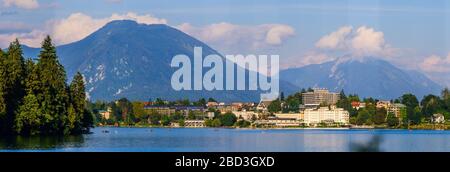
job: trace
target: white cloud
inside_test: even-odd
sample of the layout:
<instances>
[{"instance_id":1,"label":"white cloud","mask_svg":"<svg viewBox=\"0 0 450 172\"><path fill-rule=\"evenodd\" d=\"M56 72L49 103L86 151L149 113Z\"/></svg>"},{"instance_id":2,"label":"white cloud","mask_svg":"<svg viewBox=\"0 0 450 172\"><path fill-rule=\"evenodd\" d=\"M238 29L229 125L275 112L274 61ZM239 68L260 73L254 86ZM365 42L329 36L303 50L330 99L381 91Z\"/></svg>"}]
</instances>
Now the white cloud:
<instances>
[{"instance_id":1,"label":"white cloud","mask_svg":"<svg viewBox=\"0 0 450 172\"><path fill-rule=\"evenodd\" d=\"M450 53L446 56L448 57L441 57L436 55L432 55L424 59L420 65L419 65L422 70L428 72L436 72L441 73L446 72L450 72Z\"/></svg>"},{"instance_id":2,"label":"white cloud","mask_svg":"<svg viewBox=\"0 0 450 172\"><path fill-rule=\"evenodd\" d=\"M39 7L39 4L37 0L3 0L3 4L5 7L9 7L14 6L19 8L28 9L35 9Z\"/></svg>"},{"instance_id":3,"label":"white cloud","mask_svg":"<svg viewBox=\"0 0 450 172\"><path fill-rule=\"evenodd\" d=\"M342 49L345 47L343 43L344 43L350 33L352 32L353 28L354 27L349 26L346 26L339 28L337 31L333 32L328 35L324 36L316 43L316 47L326 49Z\"/></svg>"},{"instance_id":4,"label":"white cloud","mask_svg":"<svg viewBox=\"0 0 450 172\"><path fill-rule=\"evenodd\" d=\"M112 16L105 18L92 18L92 17L82 13L75 13L64 19L59 20L51 22L52 23L51 34L57 44L65 44L80 40L99 29L109 22L116 20L133 20L139 23L146 24L166 24L167 20L154 17L150 15L139 15L135 13L130 12L125 14L112 14Z\"/></svg>"},{"instance_id":5,"label":"white cloud","mask_svg":"<svg viewBox=\"0 0 450 172\"><path fill-rule=\"evenodd\" d=\"M0 34L0 48L4 48L8 47L9 43L13 41L17 38L19 38L20 42L23 44L31 46L36 47L40 45L42 40L44 40L46 33L38 30L33 30L33 31L26 33L20 33L4 34Z\"/></svg>"},{"instance_id":6,"label":"white cloud","mask_svg":"<svg viewBox=\"0 0 450 172\"><path fill-rule=\"evenodd\" d=\"M42 36L47 34L51 35L56 45L66 44L80 40L84 38L102 27L109 22L115 20L133 20L139 23L146 24L166 24L167 20L154 17L150 15L141 15L131 12L124 14L113 14L109 17L103 18L94 18L85 14L81 13L76 13L72 14L66 18L58 20L52 20L47 22L46 28L42 29L36 29L26 33L8 33L0 34L0 47L4 47L8 45L12 41L17 38L23 43L29 46L35 47L39 47L44 37Z\"/></svg>"},{"instance_id":7,"label":"white cloud","mask_svg":"<svg viewBox=\"0 0 450 172\"><path fill-rule=\"evenodd\" d=\"M224 22L199 27L195 27L188 23L184 23L176 27L184 32L189 34L211 45L219 47L219 49L224 50L254 49L269 46L276 46L280 45L288 38L295 35L295 30L291 27L286 25L278 24L265 24L253 26L238 25Z\"/></svg>"},{"instance_id":8,"label":"white cloud","mask_svg":"<svg viewBox=\"0 0 450 172\"><path fill-rule=\"evenodd\" d=\"M316 43L316 47L320 49L336 51L340 51L345 53L350 54L355 57L372 56L392 57L396 53L396 49L392 48L389 44L386 43L384 37L384 33L380 31L376 31L375 29L365 26L361 26L355 30L352 26L345 26L340 28L336 31L324 36Z\"/></svg>"},{"instance_id":9,"label":"white cloud","mask_svg":"<svg viewBox=\"0 0 450 172\"><path fill-rule=\"evenodd\" d=\"M201 27L196 27L186 23L176 26L179 29L207 43L217 47L221 50L231 50L238 51L277 46L281 45L289 37L294 36L295 32L293 28L289 26L280 24L265 24L253 26L239 25L222 22L208 25ZM124 14L112 14L111 16L103 18L95 18L83 13L74 13L65 18L47 21L45 28L38 30L34 30L28 33L24 33L0 34L1 40L3 44L8 43L17 37L29 46L39 47L42 40L42 35L48 34L51 35L56 45L71 43L82 39L99 29L109 22L116 20L133 20L139 23L146 24L167 24L167 20L155 17L151 15L141 15L131 12Z\"/></svg>"}]
</instances>

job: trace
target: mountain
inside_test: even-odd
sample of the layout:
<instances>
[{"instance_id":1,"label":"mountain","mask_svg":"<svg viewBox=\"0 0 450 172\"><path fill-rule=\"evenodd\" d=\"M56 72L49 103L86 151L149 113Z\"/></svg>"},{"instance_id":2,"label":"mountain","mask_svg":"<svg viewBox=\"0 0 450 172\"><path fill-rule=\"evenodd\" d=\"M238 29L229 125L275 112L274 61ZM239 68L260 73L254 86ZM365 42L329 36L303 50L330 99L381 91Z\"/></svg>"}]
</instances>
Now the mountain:
<instances>
[{"instance_id":1,"label":"mountain","mask_svg":"<svg viewBox=\"0 0 450 172\"><path fill-rule=\"evenodd\" d=\"M124 97L133 100L146 100L158 98L162 98L170 100L183 99L188 98L192 100L211 97L223 101L259 101L261 91L176 91L171 88L171 77L176 69L169 66L173 56L180 54L186 54L194 63L193 56L194 47L202 47L204 56L211 54L221 54L202 42L176 29L166 25L158 24L146 25L127 20L110 22L100 29L80 41L57 47L57 51L60 61L65 68L70 80L78 70L82 73L86 81L86 89L91 100L112 100ZM40 49L35 49L24 46L24 53L26 57L36 57ZM288 83L282 85L288 92L292 92L296 87Z\"/></svg>"},{"instance_id":2,"label":"mountain","mask_svg":"<svg viewBox=\"0 0 450 172\"><path fill-rule=\"evenodd\" d=\"M432 81L420 72L414 71L406 71L398 68L386 61L371 57L367 57L360 59L342 58L337 60L319 64L310 65L299 68L293 68L284 70L280 72L281 79L288 81L301 88L316 87L322 87L337 92L343 89L348 94L357 94L361 97L370 97L387 100L397 98L406 93L414 93L420 100L424 95L431 94L439 94L442 87Z\"/></svg>"}]
</instances>

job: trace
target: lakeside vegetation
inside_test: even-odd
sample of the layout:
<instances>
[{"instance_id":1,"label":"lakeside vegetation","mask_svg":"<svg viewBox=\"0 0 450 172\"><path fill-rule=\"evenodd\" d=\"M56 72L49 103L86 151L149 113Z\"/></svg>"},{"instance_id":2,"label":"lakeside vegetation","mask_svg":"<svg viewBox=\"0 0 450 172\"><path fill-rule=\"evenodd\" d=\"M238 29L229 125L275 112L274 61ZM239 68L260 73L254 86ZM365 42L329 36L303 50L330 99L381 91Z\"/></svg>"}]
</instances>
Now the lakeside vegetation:
<instances>
[{"instance_id":1,"label":"lakeside vegetation","mask_svg":"<svg viewBox=\"0 0 450 172\"><path fill-rule=\"evenodd\" d=\"M24 59L21 45L17 39L10 44L6 52L0 51L0 133L3 135L74 135L88 132L90 128L94 126L92 113L86 109L86 102L85 87L82 75L77 73L70 84L67 84L66 73L64 68L59 62L55 47L51 39L48 35L43 42L40 53L37 60L29 59Z\"/></svg>"},{"instance_id":2,"label":"lakeside vegetation","mask_svg":"<svg viewBox=\"0 0 450 172\"><path fill-rule=\"evenodd\" d=\"M447 88L442 91L442 96L427 95L419 102L416 96L412 94L405 94L397 99L390 100L391 103L400 103L406 106L397 117L394 113L388 113L387 109L375 107L379 100L371 98L360 99L358 95L346 95L342 90L340 94L341 99L337 102L336 106L349 111L350 117L350 124L357 128L377 128L381 129L385 128L398 129L449 129L450 123L449 124L450 93ZM244 120L231 112L221 112L217 109L211 108L205 110L205 113L210 112L214 114L213 118L205 118L205 114L197 112L191 111L186 115L178 111L169 115L164 115L152 110L148 110L144 108L144 102L134 101L132 102L125 98L116 101L108 102L99 101L89 104L90 109L95 113L98 124L109 126L117 126L158 127L171 127L171 123L178 123L182 128L185 120L204 120L207 127L225 127L248 128L259 128L263 126L253 125L257 118ZM282 93L279 99L273 101L268 107L269 114L265 115L261 115L259 119L265 119L275 113L299 113L302 102L302 94L309 90L302 89L300 92L290 95L286 99ZM162 106L197 106L206 107L207 102L218 102L211 98L190 102L189 100L167 101L157 98L153 105ZM437 113L443 114L447 120L443 123L431 123L432 115ZM104 119L98 112L109 107L111 108L111 115L109 119ZM331 125L323 123L315 127L318 128L327 128L342 127L339 125ZM352 106L351 102L364 102L366 106L358 109ZM291 128L308 128L308 126L300 125L297 127L288 127ZM254 111L254 107L246 110ZM328 106L325 103L320 106Z\"/></svg>"}]
</instances>

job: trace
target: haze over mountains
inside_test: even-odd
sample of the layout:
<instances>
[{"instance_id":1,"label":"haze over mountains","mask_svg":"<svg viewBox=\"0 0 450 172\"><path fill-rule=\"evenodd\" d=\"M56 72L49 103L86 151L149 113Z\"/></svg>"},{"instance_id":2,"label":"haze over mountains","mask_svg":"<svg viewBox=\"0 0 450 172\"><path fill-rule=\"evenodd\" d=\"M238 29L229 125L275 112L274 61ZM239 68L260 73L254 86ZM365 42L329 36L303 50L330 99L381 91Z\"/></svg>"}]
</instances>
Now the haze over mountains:
<instances>
[{"instance_id":1,"label":"haze over mountains","mask_svg":"<svg viewBox=\"0 0 450 172\"><path fill-rule=\"evenodd\" d=\"M188 98L193 100L211 97L223 101L259 101L261 91L174 91L170 84L171 76L176 69L170 67L172 57L179 54L185 54L192 58L194 47L198 46L203 47L203 55L221 54L204 43L178 30L166 25L152 25L138 24L133 21L123 20L125 21L113 21L82 40L69 44L56 47L61 63L65 66L69 79L79 70L86 78L86 88L91 100L112 100L124 97L134 100L143 100L154 99L158 97L171 100ZM438 93L441 87L420 73L406 72L384 61L367 58L367 60L359 61L352 60L344 61L335 61L317 65L311 65L300 68L284 70L280 72L280 88L287 94L309 87L326 87L336 92L343 88L348 93L356 93L362 96L371 96L375 98L386 99L396 98L408 91L420 96L430 93ZM39 49L24 46L24 53L26 57L37 57Z\"/></svg>"}]
</instances>

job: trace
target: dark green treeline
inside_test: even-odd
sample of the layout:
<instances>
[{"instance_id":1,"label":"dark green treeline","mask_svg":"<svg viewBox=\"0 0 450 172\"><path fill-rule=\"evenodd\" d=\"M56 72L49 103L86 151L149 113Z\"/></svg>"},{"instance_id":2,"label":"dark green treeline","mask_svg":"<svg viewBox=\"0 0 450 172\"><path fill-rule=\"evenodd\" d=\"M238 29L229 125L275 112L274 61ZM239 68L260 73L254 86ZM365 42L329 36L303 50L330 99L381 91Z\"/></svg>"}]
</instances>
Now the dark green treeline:
<instances>
[{"instance_id":1,"label":"dark green treeline","mask_svg":"<svg viewBox=\"0 0 450 172\"><path fill-rule=\"evenodd\" d=\"M67 85L66 73L64 67L59 63L55 47L52 43L51 39L48 35L42 43L42 47L38 58L35 63L32 59L24 59L20 43L16 40L10 44L6 52L0 51L0 133L5 134L38 135L39 134L78 134L89 131L93 124L93 120L92 113L86 109L86 98L84 82L81 74L77 73L74 77L71 84Z\"/></svg>"}]
</instances>

